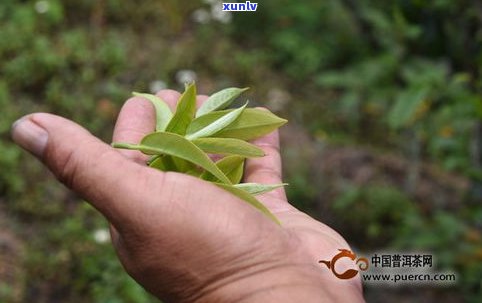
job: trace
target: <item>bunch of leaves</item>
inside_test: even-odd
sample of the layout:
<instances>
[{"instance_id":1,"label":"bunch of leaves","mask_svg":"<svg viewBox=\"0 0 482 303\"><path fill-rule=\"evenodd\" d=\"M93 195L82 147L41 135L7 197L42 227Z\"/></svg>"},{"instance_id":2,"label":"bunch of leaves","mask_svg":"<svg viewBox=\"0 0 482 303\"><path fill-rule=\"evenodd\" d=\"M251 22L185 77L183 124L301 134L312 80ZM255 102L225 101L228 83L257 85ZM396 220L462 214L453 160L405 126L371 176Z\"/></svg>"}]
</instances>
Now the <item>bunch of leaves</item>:
<instances>
[{"instance_id":1,"label":"bunch of leaves","mask_svg":"<svg viewBox=\"0 0 482 303\"><path fill-rule=\"evenodd\" d=\"M196 85L192 83L187 85L177 104L176 111L172 112L165 101L155 95L134 93L134 95L146 98L154 105L156 112L156 131L145 136L139 144L123 143L113 143L114 147L140 151L151 156L147 163L150 167L164 171L171 171L188 174L212 183L244 200L258 209L279 224L276 218L255 196L281 187L286 184L272 184L242 183L245 159L264 156L264 152L258 147L246 141L258 138L270 133L287 122L268 111L254 108L246 108L248 103L241 107L234 109L225 109L248 88L227 88L212 95L196 110ZM214 163L213 158L223 157Z\"/></svg>"}]
</instances>

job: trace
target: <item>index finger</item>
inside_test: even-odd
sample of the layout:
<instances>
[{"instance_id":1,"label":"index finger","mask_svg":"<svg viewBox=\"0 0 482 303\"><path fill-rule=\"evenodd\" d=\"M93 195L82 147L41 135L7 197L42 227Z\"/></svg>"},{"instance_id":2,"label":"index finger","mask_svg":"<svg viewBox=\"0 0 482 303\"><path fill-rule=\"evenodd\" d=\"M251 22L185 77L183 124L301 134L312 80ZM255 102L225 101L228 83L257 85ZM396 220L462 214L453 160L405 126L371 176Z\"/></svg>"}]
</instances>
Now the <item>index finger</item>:
<instances>
[{"instance_id":1,"label":"index finger","mask_svg":"<svg viewBox=\"0 0 482 303\"><path fill-rule=\"evenodd\" d=\"M154 131L156 122L155 110L151 102L144 98L140 97L134 97L125 102L121 110L117 119L113 134L113 142L124 142L134 144L136 144L140 142L144 136ZM179 92L172 90L161 90L156 95L168 104L172 111L175 111L180 94ZM119 150L124 156L140 164L145 164L148 158L149 157L138 151L128 150ZM196 102L198 108L208 97L208 96L198 95Z\"/></svg>"},{"instance_id":2,"label":"index finger","mask_svg":"<svg viewBox=\"0 0 482 303\"><path fill-rule=\"evenodd\" d=\"M152 104L147 100L141 97L133 97L124 104L120 112L114 128L112 142L123 142L135 144L139 143L144 136L155 129L155 112ZM128 150L118 150L121 154L137 163L145 163L148 157L138 151Z\"/></svg>"}]
</instances>

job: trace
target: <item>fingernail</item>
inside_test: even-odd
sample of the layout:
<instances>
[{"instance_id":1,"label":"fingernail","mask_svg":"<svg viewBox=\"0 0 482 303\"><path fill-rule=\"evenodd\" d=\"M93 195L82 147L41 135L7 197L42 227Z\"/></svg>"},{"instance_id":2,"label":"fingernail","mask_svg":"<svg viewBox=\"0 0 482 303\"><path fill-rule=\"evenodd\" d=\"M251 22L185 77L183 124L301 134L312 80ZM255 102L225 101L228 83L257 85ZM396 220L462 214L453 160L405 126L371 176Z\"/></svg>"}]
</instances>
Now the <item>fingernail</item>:
<instances>
[{"instance_id":1,"label":"fingernail","mask_svg":"<svg viewBox=\"0 0 482 303\"><path fill-rule=\"evenodd\" d=\"M47 144L48 138L48 134L45 130L35 123L30 120L29 117L23 117L15 122L12 126L11 133L12 139L19 145L36 156L41 157Z\"/></svg>"}]
</instances>

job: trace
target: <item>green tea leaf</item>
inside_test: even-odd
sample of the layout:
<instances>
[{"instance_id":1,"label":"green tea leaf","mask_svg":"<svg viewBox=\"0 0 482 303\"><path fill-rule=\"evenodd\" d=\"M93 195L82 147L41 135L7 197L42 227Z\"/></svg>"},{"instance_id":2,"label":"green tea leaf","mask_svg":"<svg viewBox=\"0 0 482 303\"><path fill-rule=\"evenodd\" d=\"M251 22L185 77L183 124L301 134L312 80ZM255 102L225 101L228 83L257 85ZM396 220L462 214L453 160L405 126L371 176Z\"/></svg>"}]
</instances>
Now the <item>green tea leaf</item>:
<instances>
[{"instance_id":1,"label":"green tea leaf","mask_svg":"<svg viewBox=\"0 0 482 303\"><path fill-rule=\"evenodd\" d=\"M229 112L213 122L205 127L192 134L189 134L185 137L189 140L210 136L224 129L236 120L242 113L248 104L248 102L243 106L241 107Z\"/></svg>"},{"instance_id":2,"label":"green tea leaf","mask_svg":"<svg viewBox=\"0 0 482 303\"><path fill-rule=\"evenodd\" d=\"M149 166L164 171L173 171L177 172L186 173L192 170L196 170L196 166L190 162L185 160L178 157L171 156L163 154L159 156L149 163Z\"/></svg>"},{"instance_id":3,"label":"green tea leaf","mask_svg":"<svg viewBox=\"0 0 482 303\"><path fill-rule=\"evenodd\" d=\"M194 83L187 85L185 92L181 96L178 103L175 114L170 121L166 128L166 132L175 133L181 135L185 135L187 129L194 117L196 109L196 87Z\"/></svg>"},{"instance_id":4,"label":"green tea leaf","mask_svg":"<svg viewBox=\"0 0 482 303\"><path fill-rule=\"evenodd\" d=\"M287 122L287 120L280 118L269 111L250 108L246 108L235 121L221 131L212 135L212 136L217 137L234 138L244 140L251 140L265 135L270 133ZM224 110L222 111L217 111L209 113L194 119L187 129L187 134L192 134L212 123L233 110Z\"/></svg>"},{"instance_id":5,"label":"green tea leaf","mask_svg":"<svg viewBox=\"0 0 482 303\"><path fill-rule=\"evenodd\" d=\"M191 142L183 137L177 134L165 132L155 132L157 133L152 133L144 137L138 145L126 143L114 143L113 146L117 148L121 148L137 150L150 155L163 154L181 158L201 167L211 173L224 183L230 184L231 182L208 156L204 152Z\"/></svg>"},{"instance_id":6,"label":"green tea leaf","mask_svg":"<svg viewBox=\"0 0 482 303\"><path fill-rule=\"evenodd\" d=\"M240 182L242 178L244 169L244 162L245 158L238 156L228 156L216 162L216 164L221 171L229 178L232 184L236 184ZM205 172L201 177L203 179L209 181L217 181L217 178L209 172Z\"/></svg>"},{"instance_id":7,"label":"green tea leaf","mask_svg":"<svg viewBox=\"0 0 482 303\"><path fill-rule=\"evenodd\" d=\"M169 123L173 115L167 103L160 98L154 95L134 92L133 93L134 96L146 98L148 100L154 105L156 113L156 131L164 131Z\"/></svg>"},{"instance_id":8,"label":"green tea leaf","mask_svg":"<svg viewBox=\"0 0 482 303\"><path fill-rule=\"evenodd\" d=\"M163 155L151 155L147 161L146 162L146 163L149 167L151 164L152 163L160 157ZM116 145L118 143L113 143L112 146Z\"/></svg>"},{"instance_id":9,"label":"green tea leaf","mask_svg":"<svg viewBox=\"0 0 482 303\"><path fill-rule=\"evenodd\" d=\"M169 165L166 160L164 156L165 155L160 155L150 161L148 165L153 168L155 168L162 171L172 171L174 168Z\"/></svg>"},{"instance_id":10,"label":"green tea leaf","mask_svg":"<svg viewBox=\"0 0 482 303\"><path fill-rule=\"evenodd\" d=\"M197 167L194 168L185 172L185 174L199 178L201 178L201 176L204 172L205 171Z\"/></svg>"},{"instance_id":11,"label":"green tea leaf","mask_svg":"<svg viewBox=\"0 0 482 303\"><path fill-rule=\"evenodd\" d=\"M196 169L196 165L191 162L178 157L170 156L175 167L175 171L185 173L190 172L188 171L194 170Z\"/></svg>"},{"instance_id":12,"label":"green tea leaf","mask_svg":"<svg viewBox=\"0 0 482 303\"><path fill-rule=\"evenodd\" d=\"M235 187L243 190L253 195L258 195L266 193L281 187L289 185L287 183L277 184L269 184L249 183L240 183L242 184L238 184L234 185Z\"/></svg>"},{"instance_id":13,"label":"green tea leaf","mask_svg":"<svg viewBox=\"0 0 482 303\"><path fill-rule=\"evenodd\" d=\"M249 158L250 157L261 157L265 155L263 150L254 145L249 143L242 140L229 138L198 138L191 141L202 150L207 153L225 155L237 155Z\"/></svg>"},{"instance_id":14,"label":"green tea leaf","mask_svg":"<svg viewBox=\"0 0 482 303\"><path fill-rule=\"evenodd\" d=\"M244 92L250 88L227 88L216 93L209 97L202 105L198 110L196 114L196 118L197 117L201 116L213 111L223 109L230 105L232 102Z\"/></svg>"},{"instance_id":15,"label":"green tea leaf","mask_svg":"<svg viewBox=\"0 0 482 303\"><path fill-rule=\"evenodd\" d=\"M280 221L272 214L266 206L265 206L253 196L245 191L228 184L214 183L216 185L222 188L238 197L247 202L259 210L269 218L279 225L281 225Z\"/></svg>"}]
</instances>

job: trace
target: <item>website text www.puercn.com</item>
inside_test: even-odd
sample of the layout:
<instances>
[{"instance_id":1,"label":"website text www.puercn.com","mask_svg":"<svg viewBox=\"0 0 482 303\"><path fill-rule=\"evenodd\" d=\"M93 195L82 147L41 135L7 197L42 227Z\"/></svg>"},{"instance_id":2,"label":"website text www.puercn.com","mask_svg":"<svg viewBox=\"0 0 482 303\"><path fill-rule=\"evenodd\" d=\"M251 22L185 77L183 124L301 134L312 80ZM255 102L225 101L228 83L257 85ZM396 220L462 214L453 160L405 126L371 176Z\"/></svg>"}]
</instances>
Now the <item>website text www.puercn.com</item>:
<instances>
[{"instance_id":1,"label":"website text www.puercn.com","mask_svg":"<svg viewBox=\"0 0 482 303\"><path fill-rule=\"evenodd\" d=\"M456 274L362 274L363 281L368 282L393 283L416 282L428 283L435 282L456 282Z\"/></svg>"}]
</instances>

